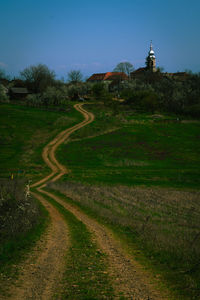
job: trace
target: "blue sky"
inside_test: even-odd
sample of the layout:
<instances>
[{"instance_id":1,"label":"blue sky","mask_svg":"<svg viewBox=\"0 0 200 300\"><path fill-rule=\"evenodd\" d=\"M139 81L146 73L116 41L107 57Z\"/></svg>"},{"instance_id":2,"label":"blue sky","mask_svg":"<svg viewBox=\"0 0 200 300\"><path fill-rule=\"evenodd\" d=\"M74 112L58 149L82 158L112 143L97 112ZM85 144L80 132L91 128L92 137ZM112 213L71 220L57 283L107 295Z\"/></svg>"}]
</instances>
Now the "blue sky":
<instances>
[{"instance_id":1,"label":"blue sky","mask_svg":"<svg viewBox=\"0 0 200 300\"><path fill-rule=\"evenodd\" d=\"M91 75L91 73L112 71L116 64L122 61L129 61L137 68L144 66L146 57L149 49L150 40L153 40L153 44L158 66L164 67L165 71L171 72L182 71L189 69L195 72L200 72L200 0L0 0L0 66L9 74L16 75L27 66L43 63L56 72L59 79L62 75L66 78L68 72L73 69L80 69L85 76Z\"/></svg>"}]
</instances>

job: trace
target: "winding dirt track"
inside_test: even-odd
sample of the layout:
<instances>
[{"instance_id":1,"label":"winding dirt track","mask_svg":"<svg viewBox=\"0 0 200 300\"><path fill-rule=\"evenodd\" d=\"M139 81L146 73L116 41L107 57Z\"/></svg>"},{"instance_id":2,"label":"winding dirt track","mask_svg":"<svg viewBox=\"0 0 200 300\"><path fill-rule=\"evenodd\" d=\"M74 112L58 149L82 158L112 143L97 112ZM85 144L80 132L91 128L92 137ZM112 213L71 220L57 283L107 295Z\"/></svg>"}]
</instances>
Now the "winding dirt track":
<instances>
[{"instance_id":1,"label":"winding dirt track","mask_svg":"<svg viewBox=\"0 0 200 300\"><path fill-rule=\"evenodd\" d=\"M20 300L27 299L34 299L32 300L41 299L41 300L52 299L60 285L64 271L65 263L65 257L67 249L69 245L68 232L67 226L65 221L55 208L46 201L40 194L32 193L47 209L51 218L51 223L46 233L37 244L26 261L20 267L20 275L18 280L9 292L11 296L11 299Z\"/></svg>"},{"instance_id":2,"label":"winding dirt track","mask_svg":"<svg viewBox=\"0 0 200 300\"><path fill-rule=\"evenodd\" d=\"M30 254L30 255L26 262L19 266L20 272L20 276L15 285L11 287L9 293L12 300L34 299L39 299L44 300L51 299L59 289L59 285L61 281L64 270L65 264L64 258L70 243L68 238L69 234L67 225L62 216L56 209L37 192L31 194L40 201L45 206L49 213L51 219L51 223L46 233L39 242ZM47 176L34 184L30 187L38 187L42 184L45 185L50 179L54 181L58 179L69 171L55 159L55 152L58 146L66 140L73 132L90 123L94 120L93 114L87 112L82 108L82 104L77 104L73 107L84 115L84 120L80 123L63 131L59 134L49 143L45 147L43 151L42 156L46 164L48 165L52 172Z\"/></svg>"},{"instance_id":3,"label":"winding dirt track","mask_svg":"<svg viewBox=\"0 0 200 300\"><path fill-rule=\"evenodd\" d=\"M17 289L16 298L15 295L11 299L51 299L55 290L54 285L62 275L63 261L63 257L69 244L68 237L68 233L66 225L59 213L49 204L44 200L41 194L47 195L55 200L75 215L78 219L82 221L93 234L94 239L102 250L107 254L109 264L108 268L109 274L115 290L115 298L119 300L121 292L128 299L142 300L143 299L160 300L169 299L161 294L150 282L151 280L141 266L125 253L120 245L114 238L111 232L102 225L89 217L77 208L67 203L57 196L44 190L43 189L48 181L55 181L68 172L67 168L59 163L55 156L55 152L58 146L66 140L73 132L90 123L94 120L94 115L83 109L82 104L77 104L74 106L84 117L84 121L70 128L63 131L52 141L44 148L42 155L45 162L53 172L30 187L37 187L37 192L32 194L42 202L49 211L52 219L52 224L47 235L46 251L42 251L34 267L34 271L27 269L21 279L24 283ZM54 250L55 243L56 247L54 254L51 255L51 246ZM59 272L60 277L56 279ZM46 272L48 276L44 276ZM52 256L55 256L54 261Z\"/></svg>"},{"instance_id":4,"label":"winding dirt track","mask_svg":"<svg viewBox=\"0 0 200 300\"><path fill-rule=\"evenodd\" d=\"M42 156L45 162L49 167L52 171L49 175L37 182L32 185L31 187L35 187L39 186L44 183L47 183L51 178L51 181L55 181L59 179L60 177L69 172L66 168L66 167L60 164L57 160L55 156L55 152L59 145L63 143L72 133L85 126L94 121L94 116L92 113L88 112L82 108L82 104L77 104L73 107L77 110L81 113L82 113L84 117L84 121L74 126L63 131L54 138L51 142L46 145L43 151Z\"/></svg>"}]
</instances>

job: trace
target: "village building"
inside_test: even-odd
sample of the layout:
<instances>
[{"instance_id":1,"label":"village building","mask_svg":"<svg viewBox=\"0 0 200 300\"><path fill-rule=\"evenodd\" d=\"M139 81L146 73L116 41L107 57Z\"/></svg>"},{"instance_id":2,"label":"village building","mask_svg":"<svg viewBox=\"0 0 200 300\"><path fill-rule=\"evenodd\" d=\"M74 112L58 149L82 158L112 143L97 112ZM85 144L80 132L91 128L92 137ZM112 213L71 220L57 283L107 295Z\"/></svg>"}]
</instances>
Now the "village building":
<instances>
[{"instance_id":1,"label":"village building","mask_svg":"<svg viewBox=\"0 0 200 300\"><path fill-rule=\"evenodd\" d=\"M152 41L150 44L150 49L146 58L146 67L142 67L132 72L131 71L130 78L133 79L142 79L145 75L149 74L152 78L154 73L155 74L156 74L158 70L156 67L156 59L152 44ZM168 73L168 72L163 73L159 72L157 79L164 78L162 77L171 78L175 80L183 81L187 79L189 75L185 72Z\"/></svg>"},{"instance_id":2,"label":"village building","mask_svg":"<svg viewBox=\"0 0 200 300\"><path fill-rule=\"evenodd\" d=\"M25 99L30 93L27 88L23 87L13 87L9 89L9 93L10 99L19 100Z\"/></svg>"},{"instance_id":3,"label":"village building","mask_svg":"<svg viewBox=\"0 0 200 300\"><path fill-rule=\"evenodd\" d=\"M128 80L128 76L123 72L108 72L106 73L96 73L91 76L86 80L89 82L95 82L93 83L102 82L106 82L110 83L114 81L123 81Z\"/></svg>"},{"instance_id":4,"label":"village building","mask_svg":"<svg viewBox=\"0 0 200 300\"><path fill-rule=\"evenodd\" d=\"M150 51L149 49L148 55L146 59L146 67L143 67L136 70L132 72L131 73L130 75L131 79L135 79L144 76L146 72L151 73L149 72L153 73L156 72L156 59L152 44L152 41L150 45Z\"/></svg>"},{"instance_id":5,"label":"village building","mask_svg":"<svg viewBox=\"0 0 200 300\"><path fill-rule=\"evenodd\" d=\"M188 79L189 75L187 72L183 72L169 73L165 72L167 73L162 73L162 75L168 78L172 78L179 81L184 81Z\"/></svg>"}]
</instances>

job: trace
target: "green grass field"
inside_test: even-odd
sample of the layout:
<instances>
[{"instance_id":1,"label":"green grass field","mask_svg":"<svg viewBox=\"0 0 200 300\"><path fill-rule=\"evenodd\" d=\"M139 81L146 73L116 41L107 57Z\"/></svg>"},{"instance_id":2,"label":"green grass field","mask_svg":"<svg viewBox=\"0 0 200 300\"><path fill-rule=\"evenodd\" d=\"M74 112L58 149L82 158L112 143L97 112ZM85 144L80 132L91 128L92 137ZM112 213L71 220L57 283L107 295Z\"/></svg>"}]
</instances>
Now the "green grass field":
<instances>
[{"instance_id":1,"label":"green grass field","mask_svg":"<svg viewBox=\"0 0 200 300\"><path fill-rule=\"evenodd\" d=\"M7 288L13 279L18 273L18 263L20 262L46 229L48 217L47 212L37 200L29 198L25 200L24 191L25 185L28 179L34 181L50 171L44 164L41 156L43 147L58 133L65 128L70 127L82 120L82 116L70 106L68 112L54 112L33 108L29 108L23 105L9 104L1 104L0 109L0 209L0 292L2 295L7 293ZM11 180L11 174L15 177Z\"/></svg>"},{"instance_id":2,"label":"green grass field","mask_svg":"<svg viewBox=\"0 0 200 300\"><path fill-rule=\"evenodd\" d=\"M49 186L67 195L73 203L81 207L84 211L113 229L116 234L123 240L131 253L158 274L175 294L175 299L197 299L200 291L200 272L198 260L200 244L199 233L200 208L199 204L200 170L200 122L191 120L183 120L179 121L173 116L163 116L158 119L146 114L138 114L120 108L114 116L109 107L88 105L87 109L94 112L96 119L93 123L77 132L72 136L70 142L59 147L57 154L59 161L70 168L71 172L58 182Z\"/></svg>"},{"instance_id":3,"label":"green grass field","mask_svg":"<svg viewBox=\"0 0 200 300\"><path fill-rule=\"evenodd\" d=\"M200 177L200 121L186 120L177 121L175 116L167 116L155 117L149 114L138 114L120 105L116 104L111 108L99 103L85 106L86 109L93 112L95 116L94 122L74 133L70 138L70 142L65 143L58 148L57 153L58 160L71 169L70 173L62 177L60 181L50 187L65 193L71 202L79 206L87 213L112 228L115 233L124 241L130 252L137 256L140 261L162 276L166 282L176 293L176 299L196 299L200 292L200 273L198 260L200 245L199 225L200 215L199 197ZM68 112L52 112L24 106L3 103L0 107L0 177L8 178L12 174L17 177L36 180L48 173L49 169L44 165L41 155L43 147L58 133L65 128L72 126L82 120L82 116L70 107Z\"/></svg>"},{"instance_id":4,"label":"green grass field","mask_svg":"<svg viewBox=\"0 0 200 300\"><path fill-rule=\"evenodd\" d=\"M146 118L138 120L138 118L127 118L127 123L123 122L118 117L118 122L109 120L108 124L103 124L102 116L99 120L97 114L97 120L81 133L74 137L80 139L60 147L57 152L60 161L71 169L70 179L93 183L117 184L134 185L179 187L196 188L200 187L200 122L194 123L190 122L186 123L182 122L165 122L162 120L159 122L154 122L150 119ZM103 130L108 130L108 125L117 130L103 134ZM89 138L81 140L83 136L89 136ZM89 109L94 109L91 105ZM95 134L101 134L95 137ZM105 118L104 123L107 123Z\"/></svg>"},{"instance_id":5,"label":"green grass field","mask_svg":"<svg viewBox=\"0 0 200 300\"><path fill-rule=\"evenodd\" d=\"M0 177L8 177L14 174L14 177L25 177L34 180L49 172L48 168L44 165L41 154L43 147L58 133L62 130L75 124L82 120L82 116L70 106L68 112L59 112L47 111L35 108L31 108L22 105L8 104L1 104L0 107Z\"/></svg>"}]
</instances>

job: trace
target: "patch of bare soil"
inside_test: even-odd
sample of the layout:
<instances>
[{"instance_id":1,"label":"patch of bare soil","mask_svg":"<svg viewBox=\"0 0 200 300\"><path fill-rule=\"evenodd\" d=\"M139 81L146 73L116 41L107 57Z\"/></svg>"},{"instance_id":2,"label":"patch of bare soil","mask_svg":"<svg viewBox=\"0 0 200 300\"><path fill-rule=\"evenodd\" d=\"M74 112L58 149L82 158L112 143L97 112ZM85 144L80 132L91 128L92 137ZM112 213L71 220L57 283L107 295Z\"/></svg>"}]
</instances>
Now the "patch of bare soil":
<instances>
[{"instance_id":1,"label":"patch of bare soil","mask_svg":"<svg viewBox=\"0 0 200 300\"><path fill-rule=\"evenodd\" d=\"M62 205L68 210L74 214L78 219L82 221L93 234L95 240L99 246L108 257L109 264L108 269L110 277L113 283L117 299L121 295L128 299L139 300L147 299L152 300L161 300L168 299L168 297L160 293L151 282L153 278L150 274L146 271L135 261L133 257L126 254L122 248L119 242L116 241L112 233L106 228L80 211L79 209L67 203L58 197L44 190L39 190L44 194L52 198Z\"/></svg>"},{"instance_id":2,"label":"patch of bare soil","mask_svg":"<svg viewBox=\"0 0 200 300\"><path fill-rule=\"evenodd\" d=\"M19 266L20 276L15 284L9 292L11 300L34 299L39 299L43 300L52 299L53 295L60 289L62 288L60 284L65 265L65 258L66 252L69 246L68 233L68 229L66 223L63 218L54 207L47 202L43 197L35 193L32 193L46 208L49 212L51 219L51 223L47 231L32 251L27 260L23 264ZM0 299L6 299L5 297Z\"/></svg>"}]
</instances>

